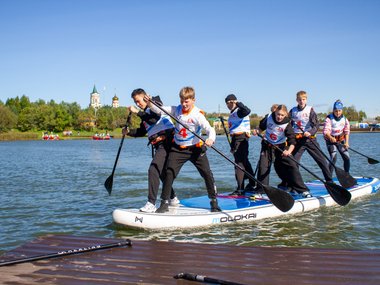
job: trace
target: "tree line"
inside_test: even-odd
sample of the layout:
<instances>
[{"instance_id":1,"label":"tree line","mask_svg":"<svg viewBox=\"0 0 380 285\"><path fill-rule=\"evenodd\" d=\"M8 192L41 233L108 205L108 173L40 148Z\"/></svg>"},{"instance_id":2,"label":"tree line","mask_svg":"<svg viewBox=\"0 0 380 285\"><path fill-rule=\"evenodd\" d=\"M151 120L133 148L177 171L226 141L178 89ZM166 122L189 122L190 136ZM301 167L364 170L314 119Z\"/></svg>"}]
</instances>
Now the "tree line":
<instances>
[{"instance_id":1,"label":"tree line","mask_svg":"<svg viewBox=\"0 0 380 285\"><path fill-rule=\"evenodd\" d=\"M90 131L97 129L112 130L125 126L129 110L125 107L113 108L110 106L105 106L96 110L91 107L82 109L78 103L69 103L65 102L57 103L53 100L47 102L41 99L31 103L27 96L24 95L20 97L10 98L4 103L0 100L0 132L5 132L14 129L24 132L29 131L42 131L61 132L65 130ZM366 118L365 112L356 110L353 106L343 108L343 114L351 121L361 121ZM256 114L251 114L251 126L256 127L261 118ZM137 116L132 116L131 124L131 128L139 127L140 121ZM222 114L210 113L205 115L207 118L216 117L223 115L228 116L228 114ZM323 122L328 113L318 113L319 120ZM380 116L375 119L380 121Z\"/></svg>"}]
</instances>

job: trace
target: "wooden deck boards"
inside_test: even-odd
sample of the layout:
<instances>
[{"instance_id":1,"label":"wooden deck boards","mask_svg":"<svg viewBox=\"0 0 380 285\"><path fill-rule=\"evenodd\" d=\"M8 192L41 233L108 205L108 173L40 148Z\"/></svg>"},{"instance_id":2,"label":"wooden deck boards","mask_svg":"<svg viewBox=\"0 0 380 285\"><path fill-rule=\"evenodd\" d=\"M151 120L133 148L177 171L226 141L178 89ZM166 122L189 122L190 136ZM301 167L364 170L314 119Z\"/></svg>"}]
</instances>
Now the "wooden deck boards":
<instances>
[{"instance_id":1,"label":"wooden deck boards","mask_svg":"<svg viewBox=\"0 0 380 285\"><path fill-rule=\"evenodd\" d=\"M380 250L366 251L302 248L244 247L229 245L217 245L171 242L144 241L132 240L132 246L107 249L9 266L0 267L0 283L13 285L22 284L166 284L188 285L201 283L172 278L178 273L185 272L203 275L213 278L231 281L244 284L357 284L380 284ZM60 251L116 242L121 240L94 237L58 236L44 236L17 248L0 257L2 261L51 253Z\"/></svg>"}]
</instances>

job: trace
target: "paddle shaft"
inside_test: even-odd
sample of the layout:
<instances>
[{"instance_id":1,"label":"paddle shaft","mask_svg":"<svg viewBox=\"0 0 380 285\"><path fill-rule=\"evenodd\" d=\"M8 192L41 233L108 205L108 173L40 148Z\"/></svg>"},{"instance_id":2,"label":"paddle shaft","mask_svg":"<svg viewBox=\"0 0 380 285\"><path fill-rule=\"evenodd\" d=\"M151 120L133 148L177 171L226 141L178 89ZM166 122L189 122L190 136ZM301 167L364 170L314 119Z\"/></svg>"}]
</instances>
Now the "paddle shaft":
<instances>
[{"instance_id":1,"label":"paddle shaft","mask_svg":"<svg viewBox=\"0 0 380 285\"><path fill-rule=\"evenodd\" d=\"M351 146L350 145L349 150L350 150L360 155L362 155L362 156L367 158L368 159L368 163L372 164L376 164L380 162L379 161L368 156L354 149L353 150Z\"/></svg>"},{"instance_id":2,"label":"paddle shaft","mask_svg":"<svg viewBox=\"0 0 380 285\"><path fill-rule=\"evenodd\" d=\"M219 117L222 123L223 128L227 138L227 140L230 146L231 146L231 141L230 136L229 136L226 128L224 122L225 121L223 117L221 116Z\"/></svg>"},{"instance_id":3,"label":"paddle shaft","mask_svg":"<svg viewBox=\"0 0 380 285\"><path fill-rule=\"evenodd\" d=\"M314 139L308 138L311 142L318 150L335 169L336 171L338 168L333 162L320 148L313 140ZM301 129L302 134L305 134L305 132L301 127L296 124L295 124L300 131Z\"/></svg>"},{"instance_id":4,"label":"paddle shaft","mask_svg":"<svg viewBox=\"0 0 380 285\"><path fill-rule=\"evenodd\" d=\"M132 245L130 240L126 239L125 241L107 244L99 245L95 245L87 247L67 250L57 252L48 254L25 258L12 260L3 262L0 263L0 267L3 266L7 266L12 265L29 262L35 261L52 258L82 253L104 249L125 246L130 246Z\"/></svg>"},{"instance_id":5,"label":"paddle shaft","mask_svg":"<svg viewBox=\"0 0 380 285\"><path fill-rule=\"evenodd\" d=\"M309 139L314 146L325 158L334 168L335 169L338 180L343 187L348 188L352 187L353 186L357 183L356 179L352 177L349 173L342 169L336 166L334 162L327 156L313 139L309 138ZM297 127L301 130L303 134L305 134L304 130L299 126L297 124Z\"/></svg>"},{"instance_id":6,"label":"paddle shaft","mask_svg":"<svg viewBox=\"0 0 380 285\"><path fill-rule=\"evenodd\" d=\"M235 282L218 279L200 275L189 273L180 273L174 276L173 277L173 278L178 279L183 279L191 281L196 281L206 283L216 284L225 285L243 285L245 284Z\"/></svg>"},{"instance_id":7,"label":"paddle shaft","mask_svg":"<svg viewBox=\"0 0 380 285\"><path fill-rule=\"evenodd\" d=\"M122 136L122 137L119 147L115 161L112 172L111 176L114 176L114 174L117 164L119 157L122 147L125 137L124 133Z\"/></svg>"},{"instance_id":8,"label":"paddle shaft","mask_svg":"<svg viewBox=\"0 0 380 285\"><path fill-rule=\"evenodd\" d=\"M113 178L117 164L122 147L125 138L125 134L123 133L122 137L117 154L114 164L113 169L111 174L106 180L104 184L105 187L109 194L110 195L111 195L113 183ZM132 113L130 111L127 118L126 126L127 128L131 118Z\"/></svg>"},{"instance_id":9,"label":"paddle shaft","mask_svg":"<svg viewBox=\"0 0 380 285\"><path fill-rule=\"evenodd\" d=\"M308 172L313 176L322 182L325 183L325 181L320 177L314 173L304 166L299 162L291 155L287 156L287 157L293 161L298 165ZM258 136L264 141L268 144L270 144L261 134L257 133L257 137ZM283 150L276 145L273 145L271 144L273 147L282 153L284 152Z\"/></svg>"},{"instance_id":10,"label":"paddle shaft","mask_svg":"<svg viewBox=\"0 0 380 285\"><path fill-rule=\"evenodd\" d=\"M351 198L351 193L346 189L341 186L335 184L335 183L328 181L328 182L324 180L311 171L295 159L292 155L288 155L287 157L293 161L299 166L301 167L313 176L317 178L319 180L325 185L326 189L335 202L343 206L349 203L349 202ZM276 145L272 145L275 149L283 153L284 151ZM262 135L258 133L257 135L264 141L269 144L269 143Z\"/></svg>"},{"instance_id":11,"label":"paddle shaft","mask_svg":"<svg viewBox=\"0 0 380 285\"><path fill-rule=\"evenodd\" d=\"M212 146L209 147L211 148L219 154L236 167L238 168L246 174L248 178L252 179L264 189L265 189L266 185L264 185L259 181L252 175L247 171L239 165L237 164L218 149L212 145ZM185 124L181 122L174 116L169 112L164 109L155 102L153 100L149 99L149 101L166 114L174 120L181 125L187 130L199 139L205 143L205 139L201 137L201 136L189 129L189 127Z\"/></svg>"}]
</instances>

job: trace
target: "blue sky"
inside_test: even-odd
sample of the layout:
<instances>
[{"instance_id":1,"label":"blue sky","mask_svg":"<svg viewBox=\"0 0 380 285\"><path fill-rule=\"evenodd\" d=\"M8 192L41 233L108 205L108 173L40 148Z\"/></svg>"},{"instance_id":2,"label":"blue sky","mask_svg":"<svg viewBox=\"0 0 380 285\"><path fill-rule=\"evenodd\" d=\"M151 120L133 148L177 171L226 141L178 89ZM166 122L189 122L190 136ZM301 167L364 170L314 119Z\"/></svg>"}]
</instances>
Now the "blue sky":
<instances>
[{"instance_id":1,"label":"blue sky","mask_svg":"<svg viewBox=\"0 0 380 285\"><path fill-rule=\"evenodd\" d=\"M344 104L366 112L369 117L380 116L380 0L330 0L308 1L288 0L244 1L236 0L130 1L64 0L0 0L0 101L26 94L32 101L39 99L72 102L77 102L83 107L87 107L94 83L101 94L101 103L110 105L112 96L116 93L122 106L132 105L130 94L133 89L141 87L152 95L159 95L167 105L178 105L178 92L184 86L192 86L196 89L197 105L207 112L228 112L223 99L232 92L255 113L265 115L273 103L282 103L290 107L296 104L295 93L302 89L309 93L309 105L313 105L317 112L328 112L336 99L341 99Z\"/></svg>"}]
</instances>

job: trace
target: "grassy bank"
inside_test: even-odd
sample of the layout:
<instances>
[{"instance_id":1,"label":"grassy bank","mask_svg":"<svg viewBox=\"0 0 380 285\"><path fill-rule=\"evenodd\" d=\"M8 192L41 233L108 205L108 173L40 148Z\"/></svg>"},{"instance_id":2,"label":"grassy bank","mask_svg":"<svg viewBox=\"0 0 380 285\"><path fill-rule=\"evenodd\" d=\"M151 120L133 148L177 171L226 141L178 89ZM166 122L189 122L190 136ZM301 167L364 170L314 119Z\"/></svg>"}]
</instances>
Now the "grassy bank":
<instances>
[{"instance_id":1,"label":"grassy bank","mask_svg":"<svg viewBox=\"0 0 380 285\"><path fill-rule=\"evenodd\" d=\"M22 132L15 130L13 130L8 132L0 133L0 141L5 141L28 140L42 140L43 131L36 131ZM96 131L79 131L81 132L73 131L72 136L64 136L62 132L54 133L58 135L61 140L84 139L92 139L92 137L96 132L100 134L108 131L102 130L98 130ZM121 138L121 130L120 128L108 133L114 138Z\"/></svg>"}]
</instances>

